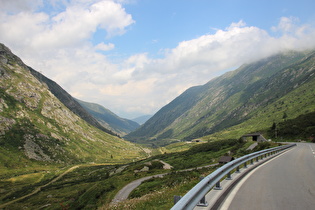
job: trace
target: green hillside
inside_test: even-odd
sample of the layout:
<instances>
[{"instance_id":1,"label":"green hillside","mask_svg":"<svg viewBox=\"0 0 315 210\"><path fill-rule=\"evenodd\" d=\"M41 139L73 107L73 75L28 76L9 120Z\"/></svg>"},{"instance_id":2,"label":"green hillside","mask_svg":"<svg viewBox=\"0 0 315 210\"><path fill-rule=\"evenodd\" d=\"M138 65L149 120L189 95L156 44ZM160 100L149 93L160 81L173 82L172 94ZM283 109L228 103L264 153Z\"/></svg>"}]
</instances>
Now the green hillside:
<instances>
[{"instance_id":1,"label":"green hillside","mask_svg":"<svg viewBox=\"0 0 315 210\"><path fill-rule=\"evenodd\" d=\"M88 123L97 128L112 135L116 135L115 133L105 127L104 127L94 118L78 103L75 99L60 86L55 82L46 77L39 72L30 67L27 67L31 74L36 78L42 83L47 86L50 92L61 102L70 110Z\"/></svg>"},{"instance_id":2,"label":"green hillside","mask_svg":"<svg viewBox=\"0 0 315 210\"><path fill-rule=\"evenodd\" d=\"M218 132L223 133L227 130L234 130L230 137L234 138L239 137L245 133L260 130L266 130L271 126L273 122L281 120L285 111L289 120L303 114L314 111L314 97L310 97L314 92L314 70L315 60L314 52L289 52L277 55L249 64L244 65L235 71L229 72L221 76L210 81L206 85L190 88L163 108L157 113L139 129L126 136L128 140L137 142L161 145L169 143L177 139L184 140L189 140L198 138ZM277 114L272 113L271 109L276 109Z\"/></svg>"},{"instance_id":3,"label":"green hillside","mask_svg":"<svg viewBox=\"0 0 315 210\"><path fill-rule=\"evenodd\" d=\"M315 122L314 114L315 106L315 82L314 75L310 74L310 77L300 83L303 83L288 94L272 103L252 113L253 117L245 122L208 136L204 137L204 139L217 139L233 137L242 135L245 133L258 132L262 132L266 138L270 138L274 140L293 140L297 139L310 140L315 132L314 128Z\"/></svg>"},{"instance_id":4,"label":"green hillside","mask_svg":"<svg viewBox=\"0 0 315 210\"><path fill-rule=\"evenodd\" d=\"M131 143L109 134L89 124L71 111L50 92L45 83L42 83L32 75L27 66L7 48L0 43L0 154L0 170L2 175L11 171L17 172L17 170L26 171L30 168L50 164L58 164L64 167L73 164L92 162L112 163L123 162L127 162L144 156L142 149Z\"/></svg>"}]
</instances>

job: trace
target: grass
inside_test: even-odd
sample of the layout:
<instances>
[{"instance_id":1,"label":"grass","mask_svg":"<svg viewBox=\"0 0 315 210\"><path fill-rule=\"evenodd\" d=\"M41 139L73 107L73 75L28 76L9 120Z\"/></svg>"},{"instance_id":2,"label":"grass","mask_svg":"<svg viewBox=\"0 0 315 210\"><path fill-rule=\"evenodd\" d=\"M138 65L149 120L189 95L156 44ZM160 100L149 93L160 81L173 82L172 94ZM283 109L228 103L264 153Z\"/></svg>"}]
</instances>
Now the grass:
<instances>
[{"instance_id":1,"label":"grass","mask_svg":"<svg viewBox=\"0 0 315 210\"><path fill-rule=\"evenodd\" d=\"M27 174L14 177L10 178L6 180L3 181L7 182L10 182L15 184L18 183L24 183L22 182L29 183L35 183L39 182L43 179L45 175L42 173L34 173L30 174Z\"/></svg>"},{"instance_id":2,"label":"grass","mask_svg":"<svg viewBox=\"0 0 315 210\"><path fill-rule=\"evenodd\" d=\"M58 163L67 166L75 164L94 162L101 163L125 163L144 158L146 155L140 147L117 137L112 136L90 125L75 115L49 93L46 87L33 78L28 71L19 66L14 61L10 61L14 68L4 67L10 77L7 77L0 81L2 88L0 88L0 97L4 100L0 103L2 108L0 119L1 119L0 126L2 130L0 138L0 177L6 174L14 173L21 168L31 168L36 165L43 165L48 164L53 165ZM40 162L36 163L29 159L25 154L25 135L31 136L33 145L40 147L44 154L50 157L51 162Z\"/></svg>"},{"instance_id":3,"label":"grass","mask_svg":"<svg viewBox=\"0 0 315 210\"><path fill-rule=\"evenodd\" d=\"M220 156L228 152L235 152L235 155L241 154L248 144L237 140L226 140L222 142L213 142L200 144L195 146L190 150L178 153L155 156L148 159L134 162L124 165L102 165L84 164L72 171L68 173L54 183L42 188L39 192L32 196L8 206L9 209L18 209L22 208L37 209L43 208L48 209L95 209L103 207L105 209L125 209L125 205L130 209L167 209L173 205L173 196L184 194L199 181L199 177L208 175L215 168L210 168L177 173L174 171L187 167L195 167L212 163L217 160ZM47 166L28 173L14 175L14 173L9 174L0 181L0 189L9 189L11 191L1 192L0 197L3 203L25 195L33 191L38 187L48 183L69 168L60 168L56 165L54 166ZM140 178L156 174L166 173L171 172L163 178L149 180L141 185L132 195L133 198L116 206L109 205L111 201L119 190L132 181ZM134 171L143 168L148 162L158 158L173 165L175 169L169 170L163 170L158 162L154 162L149 171L136 173ZM182 164L185 160L191 164Z\"/></svg>"},{"instance_id":4,"label":"grass","mask_svg":"<svg viewBox=\"0 0 315 210\"><path fill-rule=\"evenodd\" d=\"M124 209L137 209L141 210L152 209L170 209L173 205L173 201L174 195L183 195L199 182L200 176L204 176L210 174L214 169L195 170L190 172L177 173L165 176L164 178L149 180L140 185L140 187L131 195L134 197L122 202L115 205L111 205L107 204L100 208L102 210L109 209L113 210Z\"/></svg>"},{"instance_id":5,"label":"grass","mask_svg":"<svg viewBox=\"0 0 315 210\"><path fill-rule=\"evenodd\" d=\"M309 113L314 112L315 108L315 79L309 82L301 85L291 92L283 97L277 100L263 108L258 110L252 114L252 118L240 124L204 137L201 139L206 140L219 140L229 138L241 137L243 135L249 133L257 132L261 132L267 139L273 136L268 135L268 131L273 123L281 123L287 120L294 119L301 115L304 115Z\"/></svg>"}]
</instances>

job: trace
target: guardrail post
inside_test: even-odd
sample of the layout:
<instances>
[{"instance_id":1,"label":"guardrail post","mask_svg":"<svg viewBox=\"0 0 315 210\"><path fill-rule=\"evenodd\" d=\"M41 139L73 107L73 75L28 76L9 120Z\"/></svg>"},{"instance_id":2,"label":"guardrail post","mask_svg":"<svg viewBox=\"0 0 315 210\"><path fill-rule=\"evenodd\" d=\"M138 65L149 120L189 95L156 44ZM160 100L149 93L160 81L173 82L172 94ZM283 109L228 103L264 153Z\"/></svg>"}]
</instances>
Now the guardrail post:
<instances>
[{"instance_id":1,"label":"guardrail post","mask_svg":"<svg viewBox=\"0 0 315 210\"><path fill-rule=\"evenodd\" d=\"M216 184L214 189L217 190L222 190L222 188L220 184L220 182L219 180Z\"/></svg>"},{"instance_id":2,"label":"guardrail post","mask_svg":"<svg viewBox=\"0 0 315 210\"><path fill-rule=\"evenodd\" d=\"M244 168L249 168L247 166L247 162L244 163Z\"/></svg>"},{"instance_id":3,"label":"guardrail post","mask_svg":"<svg viewBox=\"0 0 315 210\"><path fill-rule=\"evenodd\" d=\"M255 164L253 163L253 159L251 159L250 162L251 165Z\"/></svg>"},{"instance_id":4,"label":"guardrail post","mask_svg":"<svg viewBox=\"0 0 315 210\"><path fill-rule=\"evenodd\" d=\"M256 162L259 162L259 157L256 157Z\"/></svg>"},{"instance_id":5,"label":"guardrail post","mask_svg":"<svg viewBox=\"0 0 315 210\"><path fill-rule=\"evenodd\" d=\"M204 195L197 205L197 206L206 207L208 206L208 202L206 200L205 195ZM203 178L204 180L204 177L200 177L200 182Z\"/></svg>"},{"instance_id":6,"label":"guardrail post","mask_svg":"<svg viewBox=\"0 0 315 210\"><path fill-rule=\"evenodd\" d=\"M236 168L235 174L236 173L240 173L240 169L238 165Z\"/></svg>"},{"instance_id":7,"label":"guardrail post","mask_svg":"<svg viewBox=\"0 0 315 210\"><path fill-rule=\"evenodd\" d=\"M208 206L208 202L206 200L205 196L199 201L200 202L196 205L202 207L207 207Z\"/></svg>"},{"instance_id":8,"label":"guardrail post","mask_svg":"<svg viewBox=\"0 0 315 210\"><path fill-rule=\"evenodd\" d=\"M231 173L232 172L228 172L226 179L227 180L232 180Z\"/></svg>"}]
</instances>

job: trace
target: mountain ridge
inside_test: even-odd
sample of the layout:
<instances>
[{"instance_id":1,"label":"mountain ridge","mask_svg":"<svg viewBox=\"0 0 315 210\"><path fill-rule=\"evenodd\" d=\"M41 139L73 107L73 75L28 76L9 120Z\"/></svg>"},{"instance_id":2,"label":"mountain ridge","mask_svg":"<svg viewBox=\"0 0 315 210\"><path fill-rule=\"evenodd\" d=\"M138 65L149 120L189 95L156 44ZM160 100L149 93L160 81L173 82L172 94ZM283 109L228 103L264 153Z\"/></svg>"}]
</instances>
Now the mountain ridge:
<instances>
[{"instance_id":1,"label":"mountain ridge","mask_svg":"<svg viewBox=\"0 0 315 210\"><path fill-rule=\"evenodd\" d=\"M118 116L114 113L112 112L108 109L98 104L94 103L87 102L77 99L74 100L78 101L81 106L86 110L104 127L108 129L113 131L119 135L123 136L138 128L140 125L137 123L131 120L125 119Z\"/></svg>"},{"instance_id":2,"label":"mountain ridge","mask_svg":"<svg viewBox=\"0 0 315 210\"><path fill-rule=\"evenodd\" d=\"M48 78L39 72L28 66L28 68L33 76L34 76L41 82L47 85L47 86L52 93L67 107L73 112L80 117L90 124L98 128L103 131L108 133L112 135L118 135L109 129L111 128L107 128L101 125L97 120L93 118L90 113L81 106L70 94L65 91L62 87L52 80Z\"/></svg>"},{"instance_id":3,"label":"mountain ridge","mask_svg":"<svg viewBox=\"0 0 315 210\"><path fill-rule=\"evenodd\" d=\"M266 106L277 98L289 93L298 82L303 75L299 75L298 69L290 70L297 75L290 74L288 70L301 63L309 61L313 61L314 51L302 52L294 52L292 51L272 56L250 64L246 64L235 70L213 79L201 86L190 88L161 109L148 121L137 130L127 135L126 139L137 142L145 143L146 141L155 142L160 139L171 140L178 139L187 140L201 137L241 123L251 118L251 113L257 108ZM281 80L286 74L288 81ZM311 70L314 63L309 63ZM277 86L280 81L283 86ZM304 71L303 74L311 74ZM268 80L273 81L268 84Z\"/></svg>"}]
</instances>

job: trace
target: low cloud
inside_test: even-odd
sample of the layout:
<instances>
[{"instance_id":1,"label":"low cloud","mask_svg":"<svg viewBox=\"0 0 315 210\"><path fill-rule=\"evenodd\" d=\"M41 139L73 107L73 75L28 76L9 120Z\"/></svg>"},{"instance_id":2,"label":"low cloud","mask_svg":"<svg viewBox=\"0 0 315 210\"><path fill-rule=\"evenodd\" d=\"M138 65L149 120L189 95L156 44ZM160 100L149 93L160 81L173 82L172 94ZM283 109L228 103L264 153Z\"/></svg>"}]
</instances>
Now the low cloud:
<instances>
[{"instance_id":1,"label":"low cloud","mask_svg":"<svg viewBox=\"0 0 315 210\"><path fill-rule=\"evenodd\" d=\"M101 52L105 52L109 55L116 46L109 41L111 37L125 34L129 26L135 23L131 15L125 11L120 1L102 0L84 1L69 1L64 9L54 14L47 14L43 12L37 12L36 8L43 6L43 1L37 1L31 5L25 3L21 5L5 2L5 7L10 8L10 12L0 14L0 40L9 47L29 65L57 82L75 97L84 100L99 103L120 115L132 117L142 114L152 114L172 100L189 87L206 83L211 79L227 71L249 62L287 50L301 50L315 48L315 31L313 26L300 24L298 19L294 17L282 17L277 26L272 27L272 34L255 26L247 26L244 20L231 24L224 29L217 29L210 34L204 35L194 39L181 42L174 49L160 49L165 52L163 58L153 59L145 52L131 56L119 64L113 62ZM90 41L97 30L103 30L108 43L103 42L94 44ZM61 0L51 0L56 5L60 5Z\"/></svg>"}]
</instances>

